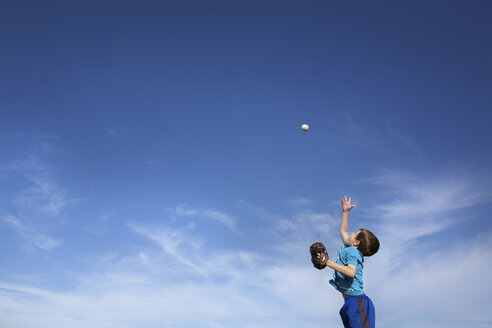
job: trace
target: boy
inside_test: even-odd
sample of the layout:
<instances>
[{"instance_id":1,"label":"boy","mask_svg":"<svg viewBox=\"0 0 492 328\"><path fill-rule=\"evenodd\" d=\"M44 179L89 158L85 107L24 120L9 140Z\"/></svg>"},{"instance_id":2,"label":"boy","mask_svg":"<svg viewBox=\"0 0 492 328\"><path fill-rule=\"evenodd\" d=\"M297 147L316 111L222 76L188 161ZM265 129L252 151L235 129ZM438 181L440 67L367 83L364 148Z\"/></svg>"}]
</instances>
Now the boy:
<instances>
[{"instance_id":1,"label":"boy","mask_svg":"<svg viewBox=\"0 0 492 328\"><path fill-rule=\"evenodd\" d=\"M362 229L348 236L348 223L349 211L356 205L351 205L351 198L345 197L341 199L343 212L340 228L340 234L344 245L339 248L336 263L328 259L326 265L335 270L333 278L329 282L343 295L345 302L340 312L344 327L355 328L375 328L375 315L374 306L371 300L365 294L363 290L363 268L364 256L372 256L378 251L380 243L377 237L368 230Z\"/></svg>"}]
</instances>

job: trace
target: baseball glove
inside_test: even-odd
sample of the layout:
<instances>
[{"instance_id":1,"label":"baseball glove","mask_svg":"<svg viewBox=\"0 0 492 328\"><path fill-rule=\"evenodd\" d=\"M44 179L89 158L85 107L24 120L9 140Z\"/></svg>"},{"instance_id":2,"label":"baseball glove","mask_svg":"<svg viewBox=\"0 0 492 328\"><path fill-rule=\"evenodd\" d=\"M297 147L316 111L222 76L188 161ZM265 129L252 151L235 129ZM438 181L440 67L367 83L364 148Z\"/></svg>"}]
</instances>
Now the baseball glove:
<instances>
[{"instance_id":1,"label":"baseball glove","mask_svg":"<svg viewBox=\"0 0 492 328\"><path fill-rule=\"evenodd\" d=\"M314 266L315 267L320 270L324 269L329 258L329 256L323 243L319 242L315 242L310 246L311 260Z\"/></svg>"}]
</instances>

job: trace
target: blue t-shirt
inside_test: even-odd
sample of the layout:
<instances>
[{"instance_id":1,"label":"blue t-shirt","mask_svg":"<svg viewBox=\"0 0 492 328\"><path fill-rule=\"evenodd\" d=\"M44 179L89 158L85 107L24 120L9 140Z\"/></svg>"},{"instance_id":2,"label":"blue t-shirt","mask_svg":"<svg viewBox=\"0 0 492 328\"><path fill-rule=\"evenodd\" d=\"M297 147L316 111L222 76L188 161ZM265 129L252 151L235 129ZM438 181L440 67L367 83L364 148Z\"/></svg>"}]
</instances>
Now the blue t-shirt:
<instances>
[{"instance_id":1,"label":"blue t-shirt","mask_svg":"<svg viewBox=\"0 0 492 328\"><path fill-rule=\"evenodd\" d=\"M330 280L330 284L334 286L337 290L344 294L352 296L361 295L365 294L363 290L363 265L364 259L362 253L356 248L344 245L340 247L338 253L336 263L340 264L344 266L350 264L356 266L356 270L355 277L353 278L348 277L337 271L334 272L333 279Z\"/></svg>"}]
</instances>

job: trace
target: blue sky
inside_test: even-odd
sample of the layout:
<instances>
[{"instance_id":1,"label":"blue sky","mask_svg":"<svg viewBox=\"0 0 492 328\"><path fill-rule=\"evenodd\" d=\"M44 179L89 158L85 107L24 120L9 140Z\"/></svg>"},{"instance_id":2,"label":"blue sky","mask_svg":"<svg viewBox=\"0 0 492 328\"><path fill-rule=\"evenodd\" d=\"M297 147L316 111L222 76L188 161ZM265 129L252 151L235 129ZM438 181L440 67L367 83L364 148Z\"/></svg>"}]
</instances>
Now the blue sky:
<instances>
[{"instance_id":1,"label":"blue sky","mask_svg":"<svg viewBox=\"0 0 492 328\"><path fill-rule=\"evenodd\" d=\"M13 1L0 4L0 271L0 326L5 327L181 327L294 328L341 325L338 313L343 298L328 284L332 270L317 271L311 266L308 248L313 241L323 241L333 255L339 246L340 196L349 194L357 206L351 213L350 231L366 226L381 239L381 251L365 260L365 289L376 305L378 327L491 327L488 272L492 270L491 175L492 36L492 3L456 1L184 1ZM301 132L301 123L309 123L309 132Z\"/></svg>"}]
</instances>

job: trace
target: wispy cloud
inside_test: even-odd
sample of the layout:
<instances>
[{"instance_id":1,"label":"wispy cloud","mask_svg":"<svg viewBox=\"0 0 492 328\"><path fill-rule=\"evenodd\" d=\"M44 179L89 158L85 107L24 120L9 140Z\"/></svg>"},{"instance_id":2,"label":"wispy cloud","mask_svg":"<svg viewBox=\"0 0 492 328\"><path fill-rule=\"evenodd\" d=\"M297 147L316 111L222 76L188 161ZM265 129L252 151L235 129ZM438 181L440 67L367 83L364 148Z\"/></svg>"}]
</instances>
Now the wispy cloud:
<instances>
[{"instance_id":1,"label":"wispy cloud","mask_svg":"<svg viewBox=\"0 0 492 328\"><path fill-rule=\"evenodd\" d=\"M237 218L234 217L224 212L213 209L207 209L201 210L188 207L184 204L180 204L176 208L168 210L171 214L180 217L189 217L206 218L211 219L223 225L233 231L237 233L238 231L236 226Z\"/></svg>"},{"instance_id":2,"label":"wispy cloud","mask_svg":"<svg viewBox=\"0 0 492 328\"><path fill-rule=\"evenodd\" d=\"M386 170L368 181L378 185L384 190L388 191L387 195L392 195L372 209L374 216L381 218L381 228L387 233L392 235L399 231L406 231L405 236L399 235L399 239L404 238L408 241L430 234L438 232L456 221L455 212L482 203L489 199L488 194L481 190L480 184L475 183L468 178L448 175L423 179L411 174Z\"/></svg>"},{"instance_id":3,"label":"wispy cloud","mask_svg":"<svg viewBox=\"0 0 492 328\"><path fill-rule=\"evenodd\" d=\"M379 127L375 127L374 124L367 124L368 120L361 117L357 117L346 113L347 124L346 122L346 135L344 135L343 140L347 144L359 147L370 152L379 152L386 150L388 145L388 140L385 135L385 131Z\"/></svg>"},{"instance_id":4,"label":"wispy cloud","mask_svg":"<svg viewBox=\"0 0 492 328\"><path fill-rule=\"evenodd\" d=\"M316 212L310 209L293 213L293 216L288 218L284 218L277 221L277 231L292 240L296 240L310 238L315 234L325 234L334 230L339 223L339 219L334 217L331 213L321 212Z\"/></svg>"},{"instance_id":5,"label":"wispy cloud","mask_svg":"<svg viewBox=\"0 0 492 328\"><path fill-rule=\"evenodd\" d=\"M181 204L166 213L171 219L150 223L140 220L126 224L130 231L139 236L139 240L132 240L132 248L101 259L83 274L77 273L73 289L57 290L25 284L0 283L0 323L23 328L35 327L52 327L55 323L76 328L88 326L106 328L117 324L124 327L158 326L188 328L205 327L309 327L321 322L339 324L338 310L342 304L342 297L328 284L333 271L329 269L318 271L312 267L307 249L311 242L321 240L333 252L341 242L338 235L339 217L337 211L317 210L313 201L298 208L290 208L287 214L279 214L248 203L240 204L261 223L253 228L258 238L239 235L240 241L222 249L211 246L211 235L186 222L201 218L214 220L227 227L229 215L212 218L212 213ZM364 196L379 200L379 205L354 210L351 218L356 222L362 217L378 218L367 221L370 227L382 240L382 247L376 256L366 259L364 276L367 291L378 307L378 326L391 327L409 316L421 318L425 322L464 320L471 318L485 322L491 322L486 295L492 291L490 285L469 283L470 268L491 256L492 234L486 231L465 241L458 241L436 248L420 240L425 236L440 238L444 229L451 227L465 210L487 200L469 177L442 176L431 179L407 173L384 171L376 177L364 182L377 185L381 192ZM409 300L404 310L394 300L403 296ZM479 268L486 272L492 268L486 263Z\"/></svg>"},{"instance_id":6,"label":"wispy cloud","mask_svg":"<svg viewBox=\"0 0 492 328\"><path fill-rule=\"evenodd\" d=\"M130 129L126 127L110 127L106 129L106 132L109 136L114 137L119 137L128 134L130 131Z\"/></svg>"},{"instance_id":7,"label":"wispy cloud","mask_svg":"<svg viewBox=\"0 0 492 328\"><path fill-rule=\"evenodd\" d=\"M11 201L17 209L22 212L26 212L36 216L57 217L71 205L81 200L79 199L68 199L64 190L63 190L49 178L47 174L41 174L35 175L29 174L28 178L31 182L31 184L18 192L17 196Z\"/></svg>"},{"instance_id":8,"label":"wispy cloud","mask_svg":"<svg viewBox=\"0 0 492 328\"><path fill-rule=\"evenodd\" d=\"M264 222L276 222L276 221L284 219L284 216L280 214L270 211L265 208L244 200L240 200L239 205L243 208L249 211L254 216Z\"/></svg>"},{"instance_id":9,"label":"wispy cloud","mask_svg":"<svg viewBox=\"0 0 492 328\"><path fill-rule=\"evenodd\" d=\"M422 160L423 158L423 152L416 142L393 127L390 121L386 119L386 127L391 136L395 139L399 141L409 149L415 154Z\"/></svg>"},{"instance_id":10,"label":"wispy cloud","mask_svg":"<svg viewBox=\"0 0 492 328\"><path fill-rule=\"evenodd\" d=\"M238 326L245 326L240 324L241 318L265 316L268 311L260 305L250 300L241 292L230 286L226 286L219 283L193 283L154 285L140 285L136 288L121 281L112 284L111 289L105 288L99 291L89 288L76 293L51 292L44 289L32 288L20 285L0 285L0 289L3 295L2 318L2 323L18 327L51 327L56 324L62 323L73 328L86 327L112 327L116 324L125 327L149 326L180 327L201 327L220 326L221 321L233 320L238 322ZM18 309L23 309L23 316L15 315Z\"/></svg>"},{"instance_id":11,"label":"wispy cloud","mask_svg":"<svg viewBox=\"0 0 492 328\"><path fill-rule=\"evenodd\" d=\"M287 202L288 205L296 209L299 208L308 206L312 204L312 201L308 198L292 198L294 199L289 199Z\"/></svg>"},{"instance_id":12,"label":"wispy cloud","mask_svg":"<svg viewBox=\"0 0 492 328\"><path fill-rule=\"evenodd\" d=\"M406 252L398 257L386 254L386 250L367 261L369 269L365 275L365 281L372 296L377 302L379 319L383 326L390 326L392 322L411 322L410 318L419 317L422 325L428 326L425 322L433 323L442 322L436 326L463 327L482 327L481 322L490 324L492 320L489 309L490 301L485 297L492 292L492 285L487 283L481 283L481 277L492 269L490 262L484 260L492 257L492 233L489 231L472 237L465 241L449 243L440 247L428 247L424 253L414 254L415 250L409 247ZM405 296L405 309L396 306L392 300ZM400 325L404 327L417 327L416 323ZM393 245L385 245L386 249Z\"/></svg>"},{"instance_id":13,"label":"wispy cloud","mask_svg":"<svg viewBox=\"0 0 492 328\"><path fill-rule=\"evenodd\" d=\"M375 152L385 152L389 147L404 152L410 151L413 157L417 156L421 161L424 157L424 152L418 143L409 136L393 126L389 118L383 119L381 120L381 124L378 126L364 124L364 121L347 114L347 135L344 141L349 144L360 147L368 151Z\"/></svg>"},{"instance_id":14,"label":"wispy cloud","mask_svg":"<svg viewBox=\"0 0 492 328\"><path fill-rule=\"evenodd\" d=\"M428 327L427 323L465 320L469 326L479 327L480 323L472 323L469 319L491 321L490 315L484 314L487 310L482 296L492 291L492 285L470 283L470 268L480 261L480 271L486 272L491 269L490 265L480 260L491 256L489 250L492 239L492 231L462 234L458 231L451 232L455 225L466 222L473 222L473 209L490 200L484 185L477 181L473 175L462 171L458 173L447 172L438 176L420 176L408 173L386 170L368 181L377 185L382 192L378 198L380 203L365 210L365 216L377 218L370 229L374 231L381 241L381 249L375 256L368 259L364 275L368 291L378 303L379 312L383 314L379 319L384 327L400 320L406 321L406 316L420 318L421 324ZM406 300L405 310L399 309L391 300L404 295ZM460 238L445 238L451 234ZM416 327L414 324L401 327Z\"/></svg>"},{"instance_id":15,"label":"wispy cloud","mask_svg":"<svg viewBox=\"0 0 492 328\"><path fill-rule=\"evenodd\" d=\"M348 136L345 140L347 143L363 147L368 147L369 137L369 133L365 127L354 119L352 116L347 114L346 116L347 120L347 136Z\"/></svg>"},{"instance_id":16,"label":"wispy cloud","mask_svg":"<svg viewBox=\"0 0 492 328\"><path fill-rule=\"evenodd\" d=\"M408 257L413 258L411 254L425 252L426 247L433 247L423 241L424 237L439 236L441 232L451 229L454 225L471 220L470 211L464 211L487 201L487 196L480 184L473 182L473 177L464 173L457 176L452 174L424 178L408 173L386 170L368 181L377 185L382 192L378 204L366 209L358 208L359 211L364 211L366 217L376 218L369 229L376 233L381 242L381 248L374 258L374 262L377 263L379 276L390 278L395 270L404 270L410 262ZM438 251L430 250L429 255ZM459 231L454 233L459 235Z\"/></svg>"},{"instance_id":17,"label":"wispy cloud","mask_svg":"<svg viewBox=\"0 0 492 328\"><path fill-rule=\"evenodd\" d=\"M175 214L179 216L194 216L198 215L199 211L195 209L190 208L183 204L179 205L174 209Z\"/></svg>"},{"instance_id":18,"label":"wispy cloud","mask_svg":"<svg viewBox=\"0 0 492 328\"><path fill-rule=\"evenodd\" d=\"M236 223L237 219L223 212L218 211L214 210L205 210L204 212L203 210L203 215L208 218L212 219L224 225L230 229L236 231Z\"/></svg>"},{"instance_id":19,"label":"wispy cloud","mask_svg":"<svg viewBox=\"0 0 492 328\"><path fill-rule=\"evenodd\" d=\"M0 215L0 221L5 223L7 226L18 234L28 243L46 251L50 251L64 243L47 235L40 233L36 231L31 227L27 225L19 219L11 215Z\"/></svg>"},{"instance_id":20,"label":"wispy cloud","mask_svg":"<svg viewBox=\"0 0 492 328\"><path fill-rule=\"evenodd\" d=\"M31 327L34 318L42 314L42 320L36 321L36 326L42 328L52 326L55 321L76 328L89 325L95 327L112 327L116 321L128 327L137 327L143 324L171 327L250 327L271 327L272 322L287 327L298 327L329 318L338 320L336 311L327 315L325 309L327 304L336 307L342 299L330 299L327 294L320 292L320 278L328 272L319 272L294 259L285 260L273 253L262 254L234 247L213 251L198 239L195 232L190 229L172 229L162 225L144 226L129 224L131 230L158 245L167 257L156 257L155 252L141 244L142 250L122 261L120 257L110 257L105 260L106 265L92 274L84 275L75 291L56 291L24 285L0 283L0 293L2 300L2 324L17 322L17 327ZM323 302L312 303L312 293L317 294ZM329 288L327 281L322 286Z\"/></svg>"},{"instance_id":21,"label":"wispy cloud","mask_svg":"<svg viewBox=\"0 0 492 328\"><path fill-rule=\"evenodd\" d=\"M202 273L203 271L199 265L195 263L192 259L196 253L197 249L202 248L203 242L200 238L196 236L193 238L190 233L186 233L183 229L172 229L164 226L156 227L149 227L139 226L129 223L128 226L132 231L148 238L159 245L163 250L163 251L174 259L192 269L198 273Z\"/></svg>"},{"instance_id":22,"label":"wispy cloud","mask_svg":"<svg viewBox=\"0 0 492 328\"><path fill-rule=\"evenodd\" d=\"M64 215L70 206L81 200L76 198L69 198L66 191L58 185L52 177L53 173L48 162L43 159L49 152L43 144L22 159L14 159L0 166L3 178L9 187L5 192L4 202L0 203L0 209L5 226L21 236L27 243L40 249L50 251L64 243L48 235L54 231L64 223L65 219Z\"/></svg>"}]
</instances>

